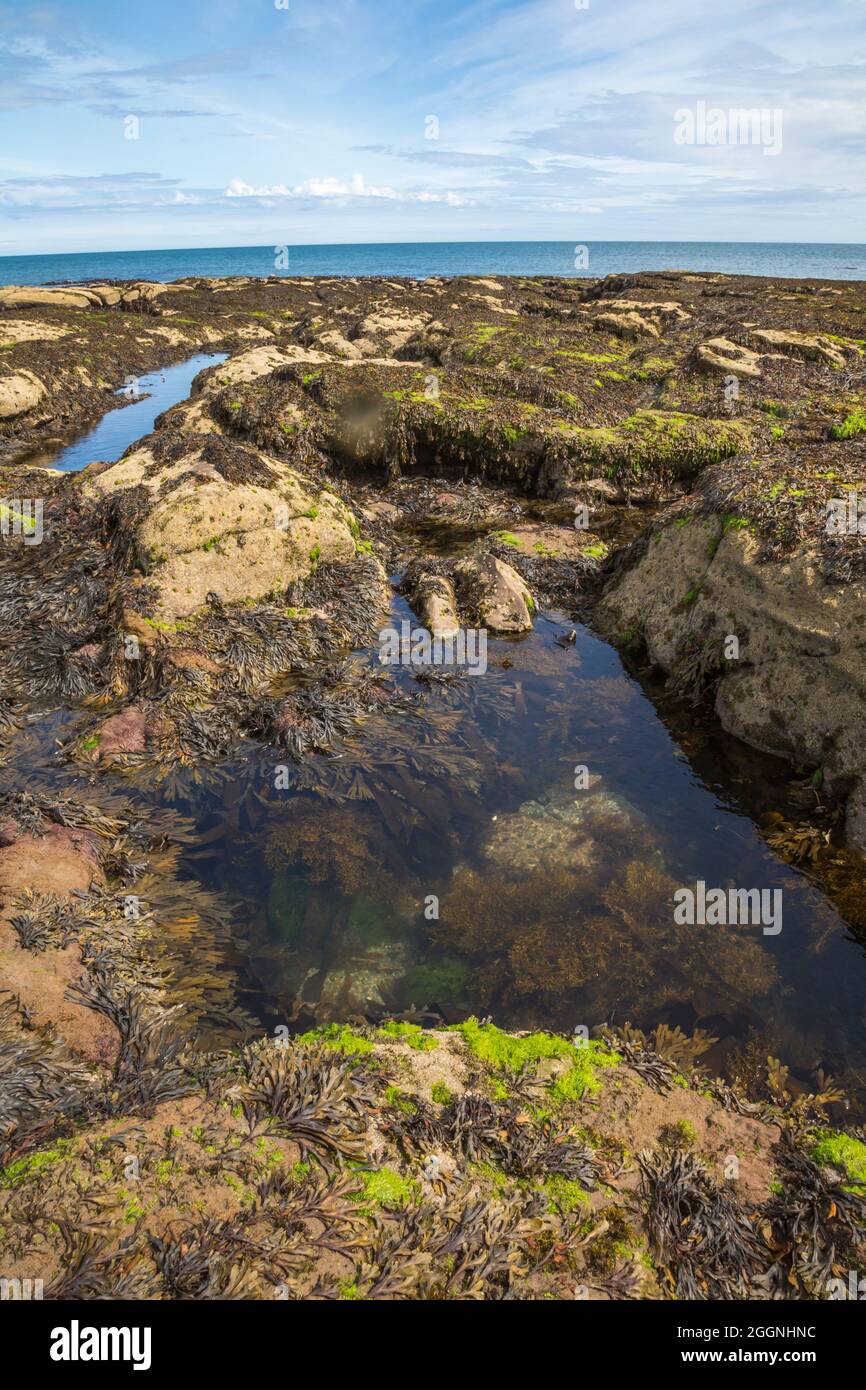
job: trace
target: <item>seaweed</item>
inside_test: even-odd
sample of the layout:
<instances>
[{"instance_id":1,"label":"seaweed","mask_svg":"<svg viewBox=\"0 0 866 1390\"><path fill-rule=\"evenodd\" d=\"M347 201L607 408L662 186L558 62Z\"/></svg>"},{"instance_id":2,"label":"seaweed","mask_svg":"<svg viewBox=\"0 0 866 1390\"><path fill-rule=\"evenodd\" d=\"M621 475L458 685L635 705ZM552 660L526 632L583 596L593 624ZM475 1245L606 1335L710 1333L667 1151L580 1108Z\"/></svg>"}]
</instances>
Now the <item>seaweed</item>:
<instances>
[{"instance_id":1,"label":"seaweed","mask_svg":"<svg viewBox=\"0 0 866 1390\"><path fill-rule=\"evenodd\" d=\"M866 1218L866 1187L863 1183L850 1185L838 1170L821 1165L805 1154L789 1133L784 1133L775 1150L776 1162L782 1178L782 1190L764 1205L763 1214L770 1227L770 1243L774 1258L762 1282L770 1296L821 1298L828 1296L828 1283L832 1277L863 1263L862 1234Z\"/></svg>"},{"instance_id":2,"label":"seaweed","mask_svg":"<svg viewBox=\"0 0 866 1390\"><path fill-rule=\"evenodd\" d=\"M69 985L68 994L108 1018L120 1033L120 1049L114 1066L112 1091L108 1103L109 1113L122 1114L136 1113L151 1114L159 1103L179 1098L193 1091L194 1083L182 1060L190 1042L188 1034L178 1023L184 1012L182 1004L163 1009L154 1005L139 993L123 988L100 966L97 958L90 966L87 980Z\"/></svg>"},{"instance_id":3,"label":"seaweed","mask_svg":"<svg viewBox=\"0 0 866 1390\"><path fill-rule=\"evenodd\" d=\"M0 998L0 1165L5 1165L44 1140L45 1136L84 1116L91 1107L89 1074L84 1066L70 1058L60 1045L26 1029L26 1017L16 999L4 991L8 997Z\"/></svg>"},{"instance_id":4,"label":"seaweed","mask_svg":"<svg viewBox=\"0 0 866 1390\"><path fill-rule=\"evenodd\" d=\"M292 1139L299 1146L303 1160L308 1154L321 1163L329 1159L360 1159L364 1156L365 1106L371 1098L365 1071L354 1058L346 1057L323 1045L287 1050L250 1049L244 1055L246 1082L241 1101L246 1119L251 1131L263 1125L267 1133Z\"/></svg>"},{"instance_id":5,"label":"seaweed","mask_svg":"<svg viewBox=\"0 0 866 1390\"><path fill-rule=\"evenodd\" d=\"M655 1265L664 1270L668 1289L674 1297L688 1299L747 1299L751 1280L762 1267L762 1247L748 1216L728 1191L716 1185L699 1159L682 1147L668 1151L645 1151L637 1156L640 1175L640 1196L646 1207L646 1220L651 1252Z\"/></svg>"}]
</instances>

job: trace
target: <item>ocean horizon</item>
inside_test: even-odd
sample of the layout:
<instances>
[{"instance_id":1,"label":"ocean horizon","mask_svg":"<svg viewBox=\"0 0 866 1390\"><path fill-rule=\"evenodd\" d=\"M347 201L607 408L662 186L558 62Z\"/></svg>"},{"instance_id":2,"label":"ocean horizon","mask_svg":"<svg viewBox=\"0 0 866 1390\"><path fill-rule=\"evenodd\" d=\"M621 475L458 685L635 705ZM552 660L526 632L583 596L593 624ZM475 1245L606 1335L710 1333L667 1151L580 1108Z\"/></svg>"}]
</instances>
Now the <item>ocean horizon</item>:
<instances>
[{"instance_id":1,"label":"ocean horizon","mask_svg":"<svg viewBox=\"0 0 866 1390\"><path fill-rule=\"evenodd\" d=\"M191 277L266 276L332 276L336 277L510 275L592 278L623 272L678 270L797 279L866 280L866 244L777 242L600 241L580 243L557 241L495 241L485 242L373 243L195 248L83 252L0 257L0 284L42 284L99 280L149 280L167 282Z\"/></svg>"}]
</instances>

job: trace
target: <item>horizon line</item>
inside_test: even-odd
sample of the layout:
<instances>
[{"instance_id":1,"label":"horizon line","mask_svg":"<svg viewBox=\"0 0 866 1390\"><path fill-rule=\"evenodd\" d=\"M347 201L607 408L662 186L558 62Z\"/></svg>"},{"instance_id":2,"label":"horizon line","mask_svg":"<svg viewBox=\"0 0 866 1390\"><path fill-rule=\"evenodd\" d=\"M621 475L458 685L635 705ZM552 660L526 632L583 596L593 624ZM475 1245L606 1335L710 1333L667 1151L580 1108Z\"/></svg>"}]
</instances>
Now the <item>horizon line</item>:
<instances>
[{"instance_id":1,"label":"horizon line","mask_svg":"<svg viewBox=\"0 0 866 1390\"><path fill-rule=\"evenodd\" d=\"M103 248L71 251L61 250L46 252L5 252L0 255L0 260L25 259L56 259L60 257L162 254L196 251L260 250L275 244L268 240L263 242L161 247L148 246L107 249ZM785 246L866 248L866 242L853 242L785 240L730 240L714 241L701 238L660 239L656 238L597 238L578 243L589 247L601 245L692 246L734 247L743 246ZM572 245L572 239L525 239L504 238L494 239L403 241L352 241L281 243L291 250L389 246L394 247L459 246L507 246Z\"/></svg>"}]
</instances>

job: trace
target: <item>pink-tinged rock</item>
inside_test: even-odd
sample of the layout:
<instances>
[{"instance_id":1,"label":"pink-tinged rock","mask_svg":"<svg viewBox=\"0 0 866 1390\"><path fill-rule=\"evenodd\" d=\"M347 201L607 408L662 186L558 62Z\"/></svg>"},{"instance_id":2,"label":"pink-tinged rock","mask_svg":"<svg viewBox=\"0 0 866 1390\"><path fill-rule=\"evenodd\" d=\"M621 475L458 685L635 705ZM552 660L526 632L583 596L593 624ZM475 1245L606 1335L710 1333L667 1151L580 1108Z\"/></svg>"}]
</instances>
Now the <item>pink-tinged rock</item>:
<instances>
[{"instance_id":1,"label":"pink-tinged rock","mask_svg":"<svg viewBox=\"0 0 866 1390\"><path fill-rule=\"evenodd\" d=\"M121 712L108 718L98 730L99 742L97 752L99 760L116 753L130 753L144 751L146 746L146 719L143 711L134 705Z\"/></svg>"}]
</instances>

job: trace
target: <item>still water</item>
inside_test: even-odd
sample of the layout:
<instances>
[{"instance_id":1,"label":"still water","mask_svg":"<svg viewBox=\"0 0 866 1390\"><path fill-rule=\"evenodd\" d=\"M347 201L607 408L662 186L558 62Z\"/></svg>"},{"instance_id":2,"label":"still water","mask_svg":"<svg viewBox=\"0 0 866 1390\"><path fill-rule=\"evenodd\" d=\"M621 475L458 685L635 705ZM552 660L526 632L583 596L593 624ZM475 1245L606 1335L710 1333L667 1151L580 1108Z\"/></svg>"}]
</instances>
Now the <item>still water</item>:
<instances>
[{"instance_id":1,"label":"still water","mask_svg":"<svg viewBox=\"0 0 866 1390\"><path fill-rule=\"evenodd\" d=\"M16 463L57 469L61 471L77 471L94 462L116 462L132 443L150 433L158 415L189 396L193 380L198 373L225 360L228 354L198 354L181 363L130 379L116 391L120 404L106 414L94 428L66 445L45 445L14 458Z\"/></svg>"},{"instance_id":2,"label":"still water","mask_svg":"<svg viewBox=\"0 0 866 1390\"><path fill-rule=\"evenodd\" d=\"M583 627L567 649L553 640L569 625L562 614L541 613L531 636L490 642L487 673L449 684L426 683L417 709L368 721L351 739L289 771L289 789L274 787L279 756L248 745L242 759L171 790L171 803L194 819L198 843L188 853L187 872L238 906L233 932L239 1003L268 1028L287 1021L299 1028L413 1009L453 1022L472 1011L513 1027L591 1028L606 1022L700 1028L716 1040L712 1060L756 1037L765 1055L780 1056L800 1084L813 1090L819 1068L857 1090L864 1082L866 1031L864 952L820 891L768 849L748 811L783 795L785 773L775 762L716 735L690 732L688 757L613 649ZM672 894L700 880L710 887L780 890L783 928L773 936L756 926L676 925ZM377 653L355 652L352 661L374 675ZM394 600L394 623L412 616L402 600ZM577 791L575 769L586 767L590 786ZM420 687L410 671L399 672L408 693Z\"/></svg>"}]
</instances>

